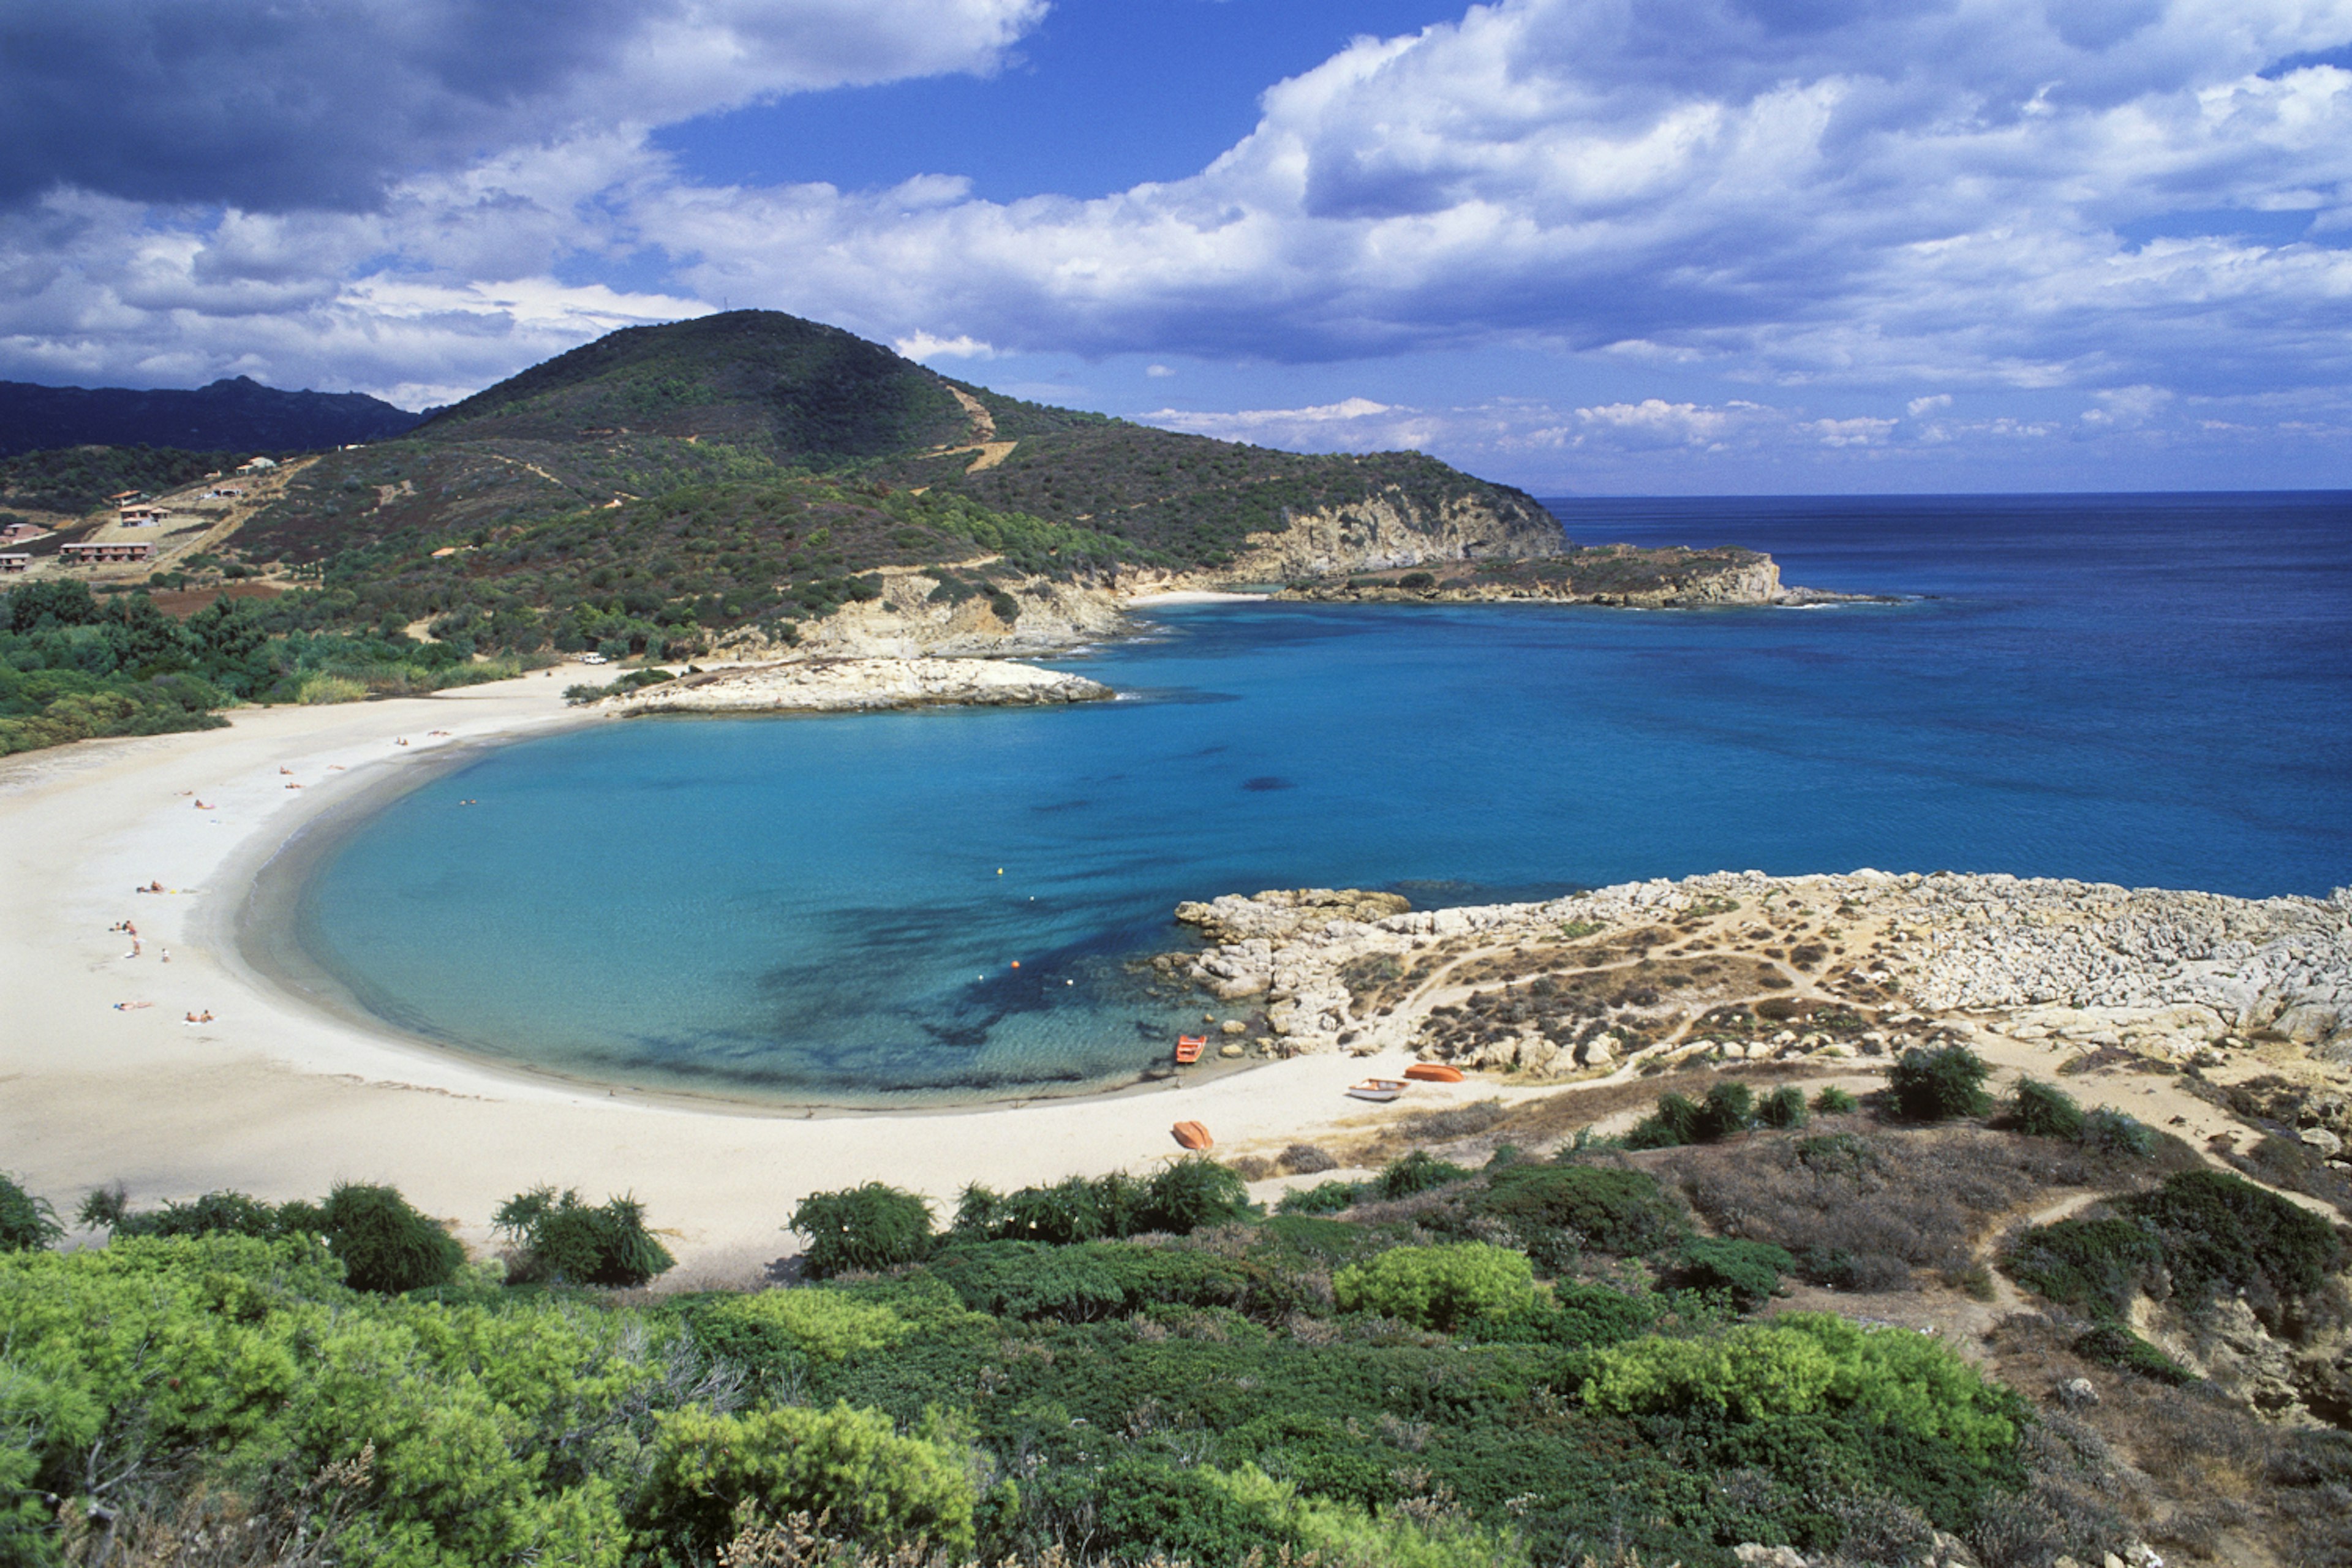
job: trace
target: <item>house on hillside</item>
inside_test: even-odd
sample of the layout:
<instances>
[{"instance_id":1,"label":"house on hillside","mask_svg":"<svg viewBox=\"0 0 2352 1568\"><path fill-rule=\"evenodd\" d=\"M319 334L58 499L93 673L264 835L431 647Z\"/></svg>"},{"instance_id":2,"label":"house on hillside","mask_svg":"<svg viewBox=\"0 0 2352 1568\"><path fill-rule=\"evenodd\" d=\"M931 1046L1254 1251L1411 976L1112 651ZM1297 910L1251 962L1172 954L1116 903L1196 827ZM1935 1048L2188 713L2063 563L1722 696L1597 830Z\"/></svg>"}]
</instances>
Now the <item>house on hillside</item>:
<instances>
[{"instance_id":1,"label":"house on hillside","mask_svg":"<svg viewBox=\"0 0 2352 1568\"><path fill-rule=\"evenodd\" d=\"M256 456L237 467L237 473L264 473L274 469L279 466L277 461L263 456Z\"/></svg>"},{"instance_id":2,"label":"house on hillside","mask_svg":"<svg viewBox=\"0 0 2352 1568\"><path fill-rule=\"evenodd\" d=\"M160 525L166 515L164 509L152 503L125 504L119 511L119 523L125 527L152 527Z\"/></svg>"},{"instance_id":3,"label":"house on hillside","mask_svg":"<svg viewBox=\"0 0 2352 1568\"><path fill-rule=\"evenodd\" d=\"M152 542L107 541L68 543L60 548L60 557L67 565L87 565L152 561L154 557L156 545Z\"/></svg>"},{"instance_id":4,"label":"house on hillside","mask_svg":"<svg viewBox=\"0 0 2352 1568\"><path fill-rule=\"evenodd\" d=\"M42 535L49 531L37 523L21 521L0 523L0 543L13 543Z\"/></svg>"},{"instance_id":5,"label":"house on hillside","mask_svg":"<svg viewBox=\"0 0 2352 1568\"><path fill-rule=\"evenodd\" d=\"M25 552L0 552L0 574L22 573L29 570L32 559L31 553Z\"/></svg>"},{"instance_id":6,"label":"house on hillside","mask_svg":"<svg viewBox=\"0 0 2352 1568\"><path fill-rule=\"evenodd\" d=\"M145 499L146 492L136 489L129 489L110 495L106 498L107 502L119 508Z\"/></svg>"}]
</instances>

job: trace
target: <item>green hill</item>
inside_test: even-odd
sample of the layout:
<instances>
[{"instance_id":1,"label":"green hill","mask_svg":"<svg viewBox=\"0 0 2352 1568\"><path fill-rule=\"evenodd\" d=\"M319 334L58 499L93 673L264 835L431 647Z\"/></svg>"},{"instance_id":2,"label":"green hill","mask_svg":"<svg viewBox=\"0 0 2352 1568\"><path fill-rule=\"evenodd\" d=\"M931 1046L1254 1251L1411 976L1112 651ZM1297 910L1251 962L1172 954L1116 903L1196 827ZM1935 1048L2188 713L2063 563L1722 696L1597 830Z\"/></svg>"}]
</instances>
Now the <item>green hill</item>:
<instances>
[{"instance_id":1,"label":"green hill","mask_svg":"<svg viewBox=\"0 0 2352 1568\"><path fill-rule=\"evenodd\" d=\"M774 312L735 311L686 322L624 331L541 364L446 410L404 439L329 455L290 486L288 499L248 527L240 543L248 558L315 564L352 550L523 528L595 509L620 510L689 490L744 486L719 508L758 531L754 493L783 506L794 482L818 482L815 500L846 483L879 500L905 491L950 495L989 512L1085 529L1107 542L1085 558L1210 571L1235 561L1250 534L1281 531L1298 514L1360 507L1383 497L1407 524L1467 508L1496 520L1499 555L1544 554L1559 548L1558 526L1525 494L1479 480L1418 454L1308 457L1138 426L1105 416L1035 405L957 382L843 331ZM904 563L904 548L846 554L845 570Z\"/></svg>"}]
</instances>

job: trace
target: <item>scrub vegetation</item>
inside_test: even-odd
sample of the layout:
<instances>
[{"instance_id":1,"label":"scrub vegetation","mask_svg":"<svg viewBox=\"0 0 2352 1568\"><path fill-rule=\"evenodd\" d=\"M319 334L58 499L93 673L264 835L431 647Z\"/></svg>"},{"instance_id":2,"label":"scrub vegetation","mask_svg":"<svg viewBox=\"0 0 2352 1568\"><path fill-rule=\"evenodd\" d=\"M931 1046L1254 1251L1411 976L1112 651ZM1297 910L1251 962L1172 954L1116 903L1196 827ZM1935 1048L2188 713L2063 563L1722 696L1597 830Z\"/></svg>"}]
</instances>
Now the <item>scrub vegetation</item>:
<instances>
[{"instance_id":1,"label":"scrub vegetation","mask_svg":"<svg viewBox=\"0 0 2352 1568\"><path fill-rule=\"evenodd\" d=\"M2331 1227L2177 1147L2138 1156L2036 1133L1847 1118L1634 1155L1585 1139L1544 1160L1502 1146L1479 1168L1417 1149L1352 1187L1332 1215L1259 1212L1233 1172L1204 1158L1003 1193L968 1187L950 1215L885 1183L812 1195L793 1213L806 1284L746 1292L639 1293L669 1262L639 1205L543 1187L518 1194L495 1215L506 1258L467 1265L443 1225L375 1186L275 1206L233 1193L133 1211L117 1191L91 1194L78 1219L112 1233L107 1247L58 1252L55 1216L16 1183L1 1184L0 1560L11 1563L803 1564L1325 1564L1362 1568L1664 1563L1715 1568L1750 1541L1852 1563L1916 1562L1945 1531L1991 1568L2097 1559L2146 1533L2110 1441L2063 1407L2042 1408L1921 1332L1781 1304L1822 1257L1894 1215L1925 1233L1924 1265L1961 1254L2038 1182L2099 1185L2108 1209L2023 1232L2003 1265L2053 1313L2003 1325L2004 1368L2096 1373L2141 1431L2259 1466L2278 1543L2325 1556L2345 1528L2325 1501L2352 1473L2339 1434L2234 1425L2194 1374L2123 1327L2122 1305L2164 1273L2183 1302L2242 1293L2280 1321L2320 1312L2343 1257Z\"/></svg>"}]
</instances>

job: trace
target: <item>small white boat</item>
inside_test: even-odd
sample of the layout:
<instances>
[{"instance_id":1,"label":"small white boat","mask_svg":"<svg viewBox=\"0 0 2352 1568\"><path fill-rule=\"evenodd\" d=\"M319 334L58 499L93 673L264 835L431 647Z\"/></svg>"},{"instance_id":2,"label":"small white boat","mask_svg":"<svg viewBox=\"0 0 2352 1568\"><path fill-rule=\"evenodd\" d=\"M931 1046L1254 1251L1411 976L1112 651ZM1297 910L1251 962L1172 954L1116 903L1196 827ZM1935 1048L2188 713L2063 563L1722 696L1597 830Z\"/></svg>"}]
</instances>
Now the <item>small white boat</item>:
<instances>
[{"instance_id":1,"label":"small white boat","mask_svg":"<svg viewBox=\"0 0 2352 1568\"><path fill-rule=\"evenodd\" d=\"M1369 1078L1350 1086L1344 1091L1348 1096L1374 1102L1387 1102L1396 1100L1410 1086L1404 1079Z\"/></svg>"}]
</instances>

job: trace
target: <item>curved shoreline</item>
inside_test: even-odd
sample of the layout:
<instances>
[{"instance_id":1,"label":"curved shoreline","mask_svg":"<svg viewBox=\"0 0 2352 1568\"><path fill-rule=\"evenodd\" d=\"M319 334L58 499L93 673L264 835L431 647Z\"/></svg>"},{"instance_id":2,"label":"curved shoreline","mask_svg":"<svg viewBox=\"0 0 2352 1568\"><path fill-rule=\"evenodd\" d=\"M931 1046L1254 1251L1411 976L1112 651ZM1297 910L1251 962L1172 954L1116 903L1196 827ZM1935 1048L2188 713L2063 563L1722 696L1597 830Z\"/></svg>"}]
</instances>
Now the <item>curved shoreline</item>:
<instances>
[{"instance_id":1,"label":"curved shoreline","mask_svg":"<svg viewBox=\"0 0 2352 1568\"><path fill-rule=\"evenodd\" d=\"M120 1179L140 1203L232 1187L273 1199L315 1194L340 1179L390 1181L485 1246L490 1210L513 1193L549 1181L597 1194L634 1192L667 1227L686 1280L740 1278L794 1247L778 1227L808 1191L884 1179L947 1204L968 1180L1016 1184L1150 1163L1177 1152L1168 1129L1176 1119L1204 1121L1225 1148L1309 1138L1365 1110L1339 1093L1366 1066L1345 1058L1274 1062L1208 1082L1152 1083L1118 1094L828 1114L572 1084L438 1049L282 989L238 952L235 928L260 870L325 816L363 806L376 789L414 787L401 764L598 721L562 705L560 679L541 676L415 700L238 711L226 730L91 743L0 764L0 1142L12 1173L62 1199ZM107 928L128 916L140 926L142 957ZM153 879L187 891L162 896L131 892ZM216 1023L188 1027L181 1014L210 1009ZM1491 1091L1468 1084L1432 1103Z\"/></svg>"}]
</instances>

